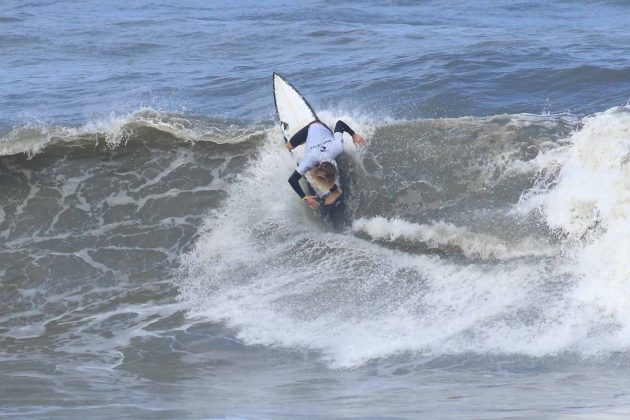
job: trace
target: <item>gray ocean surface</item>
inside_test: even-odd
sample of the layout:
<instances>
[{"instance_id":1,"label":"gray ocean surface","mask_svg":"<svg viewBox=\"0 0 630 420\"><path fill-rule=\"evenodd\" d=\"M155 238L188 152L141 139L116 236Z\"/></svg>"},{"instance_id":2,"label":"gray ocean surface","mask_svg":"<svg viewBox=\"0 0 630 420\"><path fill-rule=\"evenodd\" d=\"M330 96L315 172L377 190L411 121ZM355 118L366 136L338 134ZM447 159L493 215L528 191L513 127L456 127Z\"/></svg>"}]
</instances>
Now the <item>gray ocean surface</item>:
<instances>
[{"instance_id":1,"label":"gray ocean surface","mask_svg":"<svg viewBox=\"0 0 630 420\"><path fill-rule=\"evenodd\" d=\"M140 419L532 419L621 419L630 417L630 3L623 1L251 1L1 1L0 6L0 417L15 419L121 418ZM296 197L287 182L297 158L286 152L275 118L271 84L273 71L281 73L301 91L324 121L333 124L339 117L367 138L368 146L359 150L348 140L340 162L346 198L331 222L320 219Z\"/></svg>"}]
</instances>

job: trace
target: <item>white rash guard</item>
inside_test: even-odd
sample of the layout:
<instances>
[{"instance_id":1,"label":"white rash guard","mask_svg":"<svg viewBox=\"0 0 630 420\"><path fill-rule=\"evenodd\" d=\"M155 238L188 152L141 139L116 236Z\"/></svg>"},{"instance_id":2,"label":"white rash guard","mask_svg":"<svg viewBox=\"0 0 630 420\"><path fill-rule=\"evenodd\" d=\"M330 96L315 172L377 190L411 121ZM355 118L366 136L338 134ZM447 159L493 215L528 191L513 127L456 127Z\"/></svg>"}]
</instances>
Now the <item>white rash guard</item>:
<instances>
[{"instance_id":1,"label":"white rash guard","mask_svg":"<svg viewBox=\"0 0 630 420\"><path fill-rule=\"evenodd\" d=\"M326 161L334 161L339 154L343 151L343 132L337 132L333 133L326 127L319 123L312 123L308 129L308 135L305 144L305 156L299 164L296 170L300 175L304 176L308 171L321 162Z\"/></svg>"}]
</instances>

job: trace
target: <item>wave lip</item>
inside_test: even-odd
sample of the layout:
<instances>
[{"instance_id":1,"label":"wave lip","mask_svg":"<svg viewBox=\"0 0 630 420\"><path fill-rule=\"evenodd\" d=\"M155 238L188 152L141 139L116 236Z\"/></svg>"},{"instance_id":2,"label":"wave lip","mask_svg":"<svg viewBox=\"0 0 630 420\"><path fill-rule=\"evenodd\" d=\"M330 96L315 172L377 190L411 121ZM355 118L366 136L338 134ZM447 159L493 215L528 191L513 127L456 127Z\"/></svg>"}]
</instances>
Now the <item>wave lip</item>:
<instances>
[{"instance_id":1,"label":"wave lip","mask_svg":"<svg viewBox=\"0 0 630 420\"><path fill-rule=\"evenodd\" d=\"M597 224L607 225L620 219L626 219L630 214L630 158L630 107L618 107L583 119L584 126L570 137L568 147L542 155L552 155L555 165L539 179L536 186L524 194L519 205L523 211L539 210L550 227L558 230L575 239L580 238Z\"/></svg>"},{"instance_id":2,"label":"wave lip","mask_svg":"<svg viewBox=\"0 0 630 420\"><path fill-rule=\"evenodd\" d=\"M263 124L246 125L233 120L201 117L162 112L149 108L142 108L127 115L118 116L112 115L105 119L91 121L79 126L67 126L50 124L39 121L13 128L7 132L0 134L0 156L7 156L24 153L31 157L41 152L50 145L58 143L87 142L102 143L109 147L114 147L124 144L132 138L141 137L149 130L170 136L176 140L189 142L206 141L218 144L237 144L261 137L269 127Z\"/></svg>"}]
</instances>

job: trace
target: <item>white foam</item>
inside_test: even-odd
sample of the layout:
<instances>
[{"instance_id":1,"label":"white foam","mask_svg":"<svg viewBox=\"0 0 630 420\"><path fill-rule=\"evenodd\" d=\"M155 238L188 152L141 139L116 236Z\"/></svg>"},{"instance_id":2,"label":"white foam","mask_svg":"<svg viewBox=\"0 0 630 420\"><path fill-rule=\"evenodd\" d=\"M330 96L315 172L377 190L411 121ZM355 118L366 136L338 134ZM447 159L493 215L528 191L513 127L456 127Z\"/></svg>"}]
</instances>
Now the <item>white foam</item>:
<instances>
[{"instance_id":1,"label":"white foam","mask_svg":"<svg viewBox=\"0 0 630 420\"><path fill-rule=\"evenodd\" d=\"M400 219L373 218L354 221L353 230L369 235L372 239L422 242L432 247L455 246L473 260L407 253L383 247L350 234L326 231L285 183L296 163L282 148L280 132L261 145L259 157L251 162L249 170L230 187L224 207L210 214L194 250L182 258L184 269L179 279L181 300L191 316L224 322L244 343L317 351L334 367L355 367L373 359L401 354L510 353L543 356L574 352L587 356L630 349L630 189L627 159L630 152L630 112L618 109L584 119L584 128L559 147L549 147L536 160L544 178L521 199L514 217L537 210L545 223L568 238L561 249L525 236L509 243L487 234L476 233L467 227L441 223L414 224Z\"/></svg>"},{"instance_id":2,"label":"white foam","mask_svg":"<svg viewBox=\"0 0 630 420\"><path fill-rule=\"evenodd\" d=\"M30 325L15 327L4 333L4 335L18 339L33 338L39 337L45 333L45 327L44 323L39 323Z\"/></svg>"},{"instance_id":3,"label":"white foam","mask_svg":"<svg viewBox=\"0 0 630 420\"><path fill-rule=\"evenodd\" d=\"M184 270L180 278L180 298L189 309L189 315L224 322L238 331L238 337L246 343L319 350L332 366L347 367L359 365L371 359L412 351L465 351L473 348L470 341L459 342L456 338L488 319L513 310L512 306L529 305L528 292L542 275L538 263L499 265L495 268L457 265L437 257L401 254L362 240L346 233L331 233L326 230L289 188L286 180L296 165L293 157L282 149L280 134L274 132L271 139L261 146L259 159L251 162L249 170L231 187L224 207L211 214L193 251L183 257ZM464 236L469 252L500 254L500 245L495 244L492 251L481 250L483 239ZM456 237L464 232L454 227L444 226ZM475 350L485 350L475 342Z\"/></svg>"},{"instance_id":4,"label":"white foam","mask_svg":"<svg viewBox=\"0 0 630 420\"><path fill-rule=\"evenodd\" d=\"M630 159L630 111L624 108L614 108L609 111L585 118L583 128L572 135L569 147L551 153L552 159L560 169L556 179L555 175L552 171L553 185L546 179L522 197L520 207L528 212L536 208L542 212L548 225L552 228L561 230L573 238L578 238L582 236L597 223L601 222L606 225L627 219L630 214L630 183L628 163ZM546 160L543 153L540 160Z\"/></svg>"},{"instance_id":5,"label":"white foam","mask_svg":"<svg viewBox=\"0 0 630 420\"><path fill-rule=\"evenodd\" d=\"M591 353L628 349L630 343L630 227L630 108L620 107L585 118L583 128L571 136L570 145L557 156L559 169L540 182L536 187L523 196L520 206L523 211L539 211L547 224L566 238L565 253L570 258L564 269L566 274L579 280L571 295L569 310L578 313L582 328L602 325L598 343L590 340L581 347Z\"/></svg>"},{"instance_id":6,"label":"white foam","mask_svg":"<svg viewBox=\"0 0 630 420\"><path fill-rule=\"evenodd\" d=\"M555 255L557 251L551 246L532 237L520 238L517 243L511 243L487 234L471 232L467 227L459 227L449 223L441 222L426 224L417 224L394 218L388 219L381 217L376 217L368 219L361 219L354 221L352 228L354 232L362 232L368 235L372 240L383 240L391 242L402 240L407 242L423 244L429 248L436 249L445 249L454 247L460 250L468 258L491 259L489 258L504 259L537 256L550 256Z\"/></svg>"}]
</instances>

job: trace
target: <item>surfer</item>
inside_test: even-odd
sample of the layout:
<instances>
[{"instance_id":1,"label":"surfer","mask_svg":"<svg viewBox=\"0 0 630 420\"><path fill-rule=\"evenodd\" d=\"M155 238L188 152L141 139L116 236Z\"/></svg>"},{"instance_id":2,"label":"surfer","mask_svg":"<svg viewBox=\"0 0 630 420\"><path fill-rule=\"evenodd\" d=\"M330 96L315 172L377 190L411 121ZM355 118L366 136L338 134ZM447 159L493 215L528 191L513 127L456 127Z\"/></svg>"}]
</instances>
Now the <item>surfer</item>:
<instances>
[{"instance_id":1,"label":"surfer","mask_svg":"<svg viewBox=\"0 0 630 420\"><path fill-rule=\"evenodd\" d=\"M301 177L306 176L308 181L322 199L321 204L326 206L333 205L342 194L339 182L339 173L334 159L343 151L343 132L347 133L351 136L354 143L361 146L365 146L365 139L353 130L343 121L339 120L332 131L320 121L316 120L301 129L286 143L286 147L291 150L300 145L305 143L306 150L305 155L288 181L296 193L312 208L319 208L320 203L315 196L305 194L299 183Z\"/></svg>"}]
</instances>

